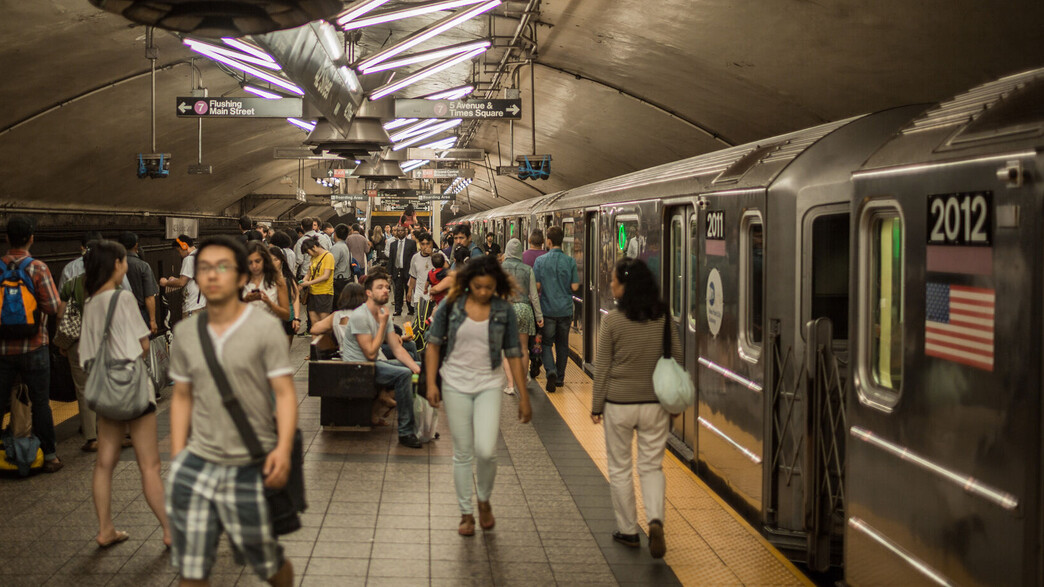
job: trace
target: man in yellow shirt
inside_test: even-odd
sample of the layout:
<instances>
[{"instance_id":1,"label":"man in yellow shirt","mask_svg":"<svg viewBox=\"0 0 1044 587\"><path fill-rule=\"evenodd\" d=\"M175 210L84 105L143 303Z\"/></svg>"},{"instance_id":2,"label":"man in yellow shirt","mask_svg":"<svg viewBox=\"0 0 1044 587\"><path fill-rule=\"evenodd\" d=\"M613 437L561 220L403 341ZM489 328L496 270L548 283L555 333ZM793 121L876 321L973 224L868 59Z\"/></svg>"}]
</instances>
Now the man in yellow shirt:
<instances>
[{"instance_id":1,"label":"man in yellow shirt","mask_svg":"<svg viewBox=\"0 0 1044 587\"><path fill-rule=\"evenodd\" d=\"M328 316L333 311L334 293L333 277L335 265L334 256L319 244L318 239L313 237L305 240L302 244L302 249L312 256L307 278L299 282L300 286L309 288L307 307L311 323L314 324Z\"/></svg>"}]
</instances>

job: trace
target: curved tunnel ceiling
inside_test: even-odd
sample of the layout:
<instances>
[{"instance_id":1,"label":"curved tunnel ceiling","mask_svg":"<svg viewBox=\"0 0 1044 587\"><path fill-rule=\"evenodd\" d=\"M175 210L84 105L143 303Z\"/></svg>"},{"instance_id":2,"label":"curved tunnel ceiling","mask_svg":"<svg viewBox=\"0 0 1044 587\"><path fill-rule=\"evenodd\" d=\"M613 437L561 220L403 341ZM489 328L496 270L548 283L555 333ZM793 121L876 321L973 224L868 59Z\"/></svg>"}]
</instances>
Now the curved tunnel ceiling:
<instances>
[{"instance_id":1,"label":"curved tunnel ceiling","mask_svg":"<svg viewBox=\"0 0 1044 587\"><path fill-rule=\"evenodd\" d=\"M934 101L995 77L1044 64L1044 49L1039 31L1044 2L1022 0L1001 4L962 0L945 3L839 1L827 3L807 1L665 0L654 3L631 0L544 0L540 6L537 64L534 68L537 152L553 154L552 179L541 181L496 177L496 198L485 169L480 168L462 203L480 210L839 118L910 103ZM299 145L306 134L280 120L207 120L203 126L203 162L214 166L213 175L189 176L185 169L197 159L196 123L173 116L173 98L191 88L190 52L169 34L158 32L157 150L174 154L170 178L140 181L135 175L135 153L149 151L149 75L143 47L144 28L92 7L86 0L55 0L51 2L4 3L5 18L0 20L0 69L5 73L0 91L0 207L142 210L218 214L250 194L292 194L283 176L297 177L297 161L272 159L272 147ZM492 165L508 164L512 146L507 122L484 122L469 146L487 149ZM530 70L523 64L517 77L524 101L524 118L514 124L514 155L531 152ZM364 55L417 28L414 21L365 30L361 44ZM197 61L211 96L244 95L234 80L204 60ZM465 65L402 93L410 97L441 88L440 81L466 77L470 66ZM485 21L475 20L442 41L459 42L483 34ZM264 205L265 214L280 215L294 203ZM315 195L323 192L306 176L302 186ZM498 19L498 33L513 26L511 19Z\"/></svg>"}]
</instances>

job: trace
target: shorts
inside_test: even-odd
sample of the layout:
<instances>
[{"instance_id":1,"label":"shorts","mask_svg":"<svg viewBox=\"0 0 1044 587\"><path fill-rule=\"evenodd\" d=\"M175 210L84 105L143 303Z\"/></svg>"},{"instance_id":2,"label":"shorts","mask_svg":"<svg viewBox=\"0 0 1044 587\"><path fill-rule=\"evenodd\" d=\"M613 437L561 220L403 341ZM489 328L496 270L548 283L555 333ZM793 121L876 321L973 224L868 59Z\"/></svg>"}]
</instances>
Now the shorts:
<instances>
[{"instance_id":1,"label":"shorts","mask_svg":"<svg viewBox=\"0 0 1044 587\"><path fill-rule=\"evenodd\" d=\"M307 306L308 311L319 313L332 313L333 309L333 302L334 298L333 294L311 294L308 299Z\"/></svg>"},{"instance_id":2,"label":"shorts","mask_svg":"<svg viewBox=\"0 0 1044 587\"><path fill-rule=\"evenodd\" d=\"M284 564L283 550L273 533L264 492L260 465L231 466L214 464L184 450L171 463L166 494L166 512L170 521L172 533L171 562L185 580L202 580L207 578L213 566L221 532L227 533L237 553L264 581L274 576Z\"/></svg>"},{"instance_id":3,"label":"shorts","mask_svg":"<svg viewBox=\"0 0 1044 587\"><path fill-rule=\"evenodd\" d=\"M534 336L536 333L536 323L533 310L531 306L528 302L518 302L513 304L513 308L517 317L519 333Z\"/></svg>"}]
</instances>

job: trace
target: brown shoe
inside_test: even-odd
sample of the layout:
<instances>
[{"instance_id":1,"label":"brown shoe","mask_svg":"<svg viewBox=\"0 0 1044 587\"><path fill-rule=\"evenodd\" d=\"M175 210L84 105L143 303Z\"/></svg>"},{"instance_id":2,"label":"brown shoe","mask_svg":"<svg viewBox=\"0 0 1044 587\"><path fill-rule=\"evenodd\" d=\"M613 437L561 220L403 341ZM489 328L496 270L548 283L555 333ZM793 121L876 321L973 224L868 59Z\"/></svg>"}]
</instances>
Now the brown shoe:
<instances>
[{"instance_id":1,"label":"brown shoe","mask_svg":"<svg viewBox=\"0 0 1044 587\"><path fill-rule=\"evenodd\" d=\"M46 461L43 463L42 470L47 473L54 473L60 470L64 465L60 459L56 458L52 461Z\"/></svg>"},{"instance_id":2,"label":"brown shoe","mask_svg":"<svg viewBox=\"0 0 1044 587\"><path fill-rule=\"evenodd\" d=\"M473 536L475 533L475 520L473 514L463 514L459 525L458 532L461 536Z\"/></svg>"},{"instance_id":3,"label":"brown shoe","mask_svg":"<svg viewBox=\"0 0 1044 587\"><path fill-rule=\"evenodd\" d=\"M650 555L655 559L659 559L663 558L666 552L666 546L662 521L653 519L648 523L649 533L649 547Z\"/></svg>"},{"instance_id":4,"label":"brown shoe","mask_svg":"<svg viewBox=\"0 0 1044 587\"><path fill-rule=\"evenodd\" d=\"M485 502L479 501L478 504L480 526L485 530L491 530L495 525L495 519L492 513L490 502Z\"/></svg>"},{"instance_id":5,"label":"brown shoe","mask_svg":"<svg viewBox=\"0 0 1044 587\"><path fill-rule=\"evenodd\" d=\"M81 447L81 451L89 453L96 453L98 450L98 443L96 439L87 440Z\"/></svg>"}]
</instances>

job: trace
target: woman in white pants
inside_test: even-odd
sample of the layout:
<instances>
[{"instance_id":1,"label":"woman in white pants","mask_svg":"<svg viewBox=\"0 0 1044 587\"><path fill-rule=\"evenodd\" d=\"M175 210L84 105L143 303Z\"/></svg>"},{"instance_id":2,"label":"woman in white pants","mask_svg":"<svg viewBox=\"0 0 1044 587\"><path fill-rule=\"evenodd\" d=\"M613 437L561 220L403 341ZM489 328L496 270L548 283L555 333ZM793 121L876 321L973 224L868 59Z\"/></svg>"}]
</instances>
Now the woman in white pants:
<instances>
[{"instance_id":1,"label":"woman in white pants","mask_svg":"<svg viewBox=\"0 0 1044 587\"><path fill-rule=\"evenodd\" d=\"M637 467L649 530L649 549L653 558L662 558L666 551L663 525L665 482L662 466L671 416L661 407L654 392L652 374L663 351L665 322L669 319L655 279L645 262L625 257L615 265L610 287L618 306L602 320L597 344L591 417L596 425L604 420L608 470L617 529L613 534L614 540L631 547L640 547L640 540L633 481L631 446L637 432ZM670 325L671 355L681 357L680 341L675 328Z\"/></svg>"}]
</instances>

